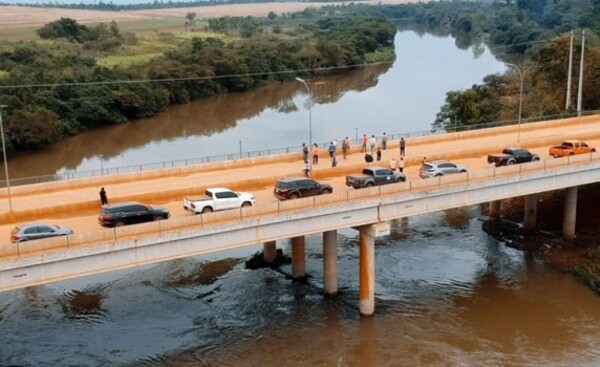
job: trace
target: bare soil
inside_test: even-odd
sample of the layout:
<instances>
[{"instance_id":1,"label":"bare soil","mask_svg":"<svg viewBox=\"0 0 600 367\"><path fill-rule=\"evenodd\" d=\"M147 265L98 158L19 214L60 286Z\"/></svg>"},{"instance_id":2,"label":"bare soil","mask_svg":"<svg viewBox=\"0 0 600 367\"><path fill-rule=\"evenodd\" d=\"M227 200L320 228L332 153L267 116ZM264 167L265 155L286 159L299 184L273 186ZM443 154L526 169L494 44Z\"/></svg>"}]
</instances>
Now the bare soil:
<instances>
[{"instance_id":1,"label":"bare soil","mask_svg":"<svg viewBox=\"0 0 600 367\"><path fill-rule=\"evenodd\" d=\"M74 19L81 23L91 23L116 21L149 20L170 17L179 17L183 19L188 12L196 12L198 19L205 19L226 16L265 16L272 11L279 14L301 11L309 7L317 7L355 3L376 3L371 1L357 1L355 2L329 2L325 3L313 2L260 3L244 4L233 4L209 6L178 8L138 10L110 11L50 8L39 8L12 6L0 6L0 29L36 26L40 26L58 19L62 17L66 17ZM410 3L410 0L382 0L377 3L394 4Z\"/></svg>"}]
</instances>

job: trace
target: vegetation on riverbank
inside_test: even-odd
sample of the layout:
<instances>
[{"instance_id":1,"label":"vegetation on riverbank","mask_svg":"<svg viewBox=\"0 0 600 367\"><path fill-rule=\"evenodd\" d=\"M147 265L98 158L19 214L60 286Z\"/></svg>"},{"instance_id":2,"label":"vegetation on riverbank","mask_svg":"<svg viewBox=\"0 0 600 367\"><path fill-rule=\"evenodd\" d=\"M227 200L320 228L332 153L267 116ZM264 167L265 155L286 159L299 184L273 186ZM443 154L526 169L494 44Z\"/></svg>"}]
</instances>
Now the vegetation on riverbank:
<instances>
[{"instance_id":1,"label":"vegetation on riverbank","mask_svg":"<svg viewBox=\"0 0 600 367\"><path fill-rule=\"evenodd\" d=\"M555 268L573 274L585 284L600 294L600 230L597 219L600 215L600 184L580 187L578 191L576 238L572 241L563 241L561 232L564 203L564 191L551 192L538 195L537 229L533 231L526 231L520 226L515 224L523 222L523 215L524 201L522 197L511 199L503 202L502 215L502 220L486 222L484 228L492 235L507 242L509 246L520 249L529 254L533 255Z\"/></svg>"},{"instance_id":2,"label":"vegetation on riverbank","mask_svg":"<svg viewBox=\"0 0 600 367\"><path fill-rule=\"evenodd\" d=\"M85 26L65 17L43 27L37 32L45 41L8 43L0 44L0 68L2 75L0 90L0 102L11 107L6 109L5 128L9 149L29 149L52 143L83 130L150 116L164 109L169 105L186 103L192 100L221 93L246 91L273 81L288 81L299 75L324 74L360 67L369 62L393 59L393 40L396 30L391 22L375 18L338 18L319 15L309 11L290 15L291 21L272 15L266 18L230 17L209 20L201 32L160 33L151 38L138 39L135 35L121 32L116 23Z\"/></svg>"}]
</instances>

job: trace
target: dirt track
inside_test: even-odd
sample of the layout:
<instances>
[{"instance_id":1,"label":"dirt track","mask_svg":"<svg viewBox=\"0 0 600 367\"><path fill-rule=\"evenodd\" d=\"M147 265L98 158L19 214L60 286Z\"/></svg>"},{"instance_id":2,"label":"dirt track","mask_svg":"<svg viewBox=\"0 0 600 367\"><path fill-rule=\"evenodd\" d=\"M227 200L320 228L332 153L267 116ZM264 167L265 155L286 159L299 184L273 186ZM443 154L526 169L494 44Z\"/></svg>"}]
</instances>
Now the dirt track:
<instances>
[{"instance_id":1,"label":"dirt track","mask_svg":"<svg viewBox=\"0 0 600 367\"><path fill-rule=\"evenodd\" d=\"M0 29L25 27L40 26L63 17L72 18L81 23L94 23L98 22L148 20L166 17L179 17L184 18L188 12L196 12L198 18L202 19L226 16L265 16L272 11L278 14L301 11L308 7L320 7L328 5L335 5L348 4L353 2L335 2L323 3L313 2L309 3L303 2L287 2L285 3L269 3L235 4L195 7L163 9L112 11L105 11L51 8L36 8L12 6L0 6ZM408 0L384 0L375 2L370 1L358 1L353 3L372 3L399 4L412 2Z\"/></svg>"}]
</instances>

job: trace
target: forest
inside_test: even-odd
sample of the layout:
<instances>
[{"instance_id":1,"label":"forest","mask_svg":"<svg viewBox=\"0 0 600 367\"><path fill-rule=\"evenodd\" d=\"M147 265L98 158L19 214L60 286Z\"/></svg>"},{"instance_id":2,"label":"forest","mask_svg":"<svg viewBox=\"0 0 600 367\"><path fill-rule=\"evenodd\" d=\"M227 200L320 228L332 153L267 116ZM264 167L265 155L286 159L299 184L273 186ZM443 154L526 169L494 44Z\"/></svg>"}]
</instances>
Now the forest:
<instances>
[{"instance_id":1,"label":"forest","mask_svg":"<svg viewBox=\"0 0 600 367\"><path fill-rule=\"evenodd\" d=\"M0 42L0 103L11 107L5 111L5 134L11 150L34 149L88 129L150 116L174 104L180 104L215 94L245 91L271 82L292 80L296 76L331 73L360 67L373 62L394 60L393 39L397 28L454 36L457 46L464 48L487 45L504 61L519 67L523 75L523 118L573 111L575 103L565 107L570 31L575 30L571 97L577 95L582 34L585 29L585 52L583 74L583 110L600 110L600 86L598 32L600 28L600 0L504 0L500 1L445 1L399 5L333 5L280 16L272 14L265 18L227 17L210 20L203 25L196 25L193 14L188 14L188 22L202 31L183 38L160 32L152 52L132 63L116 56L117 51L127 47L139 49L146 41L120 29L116 23L85 26L64 17L37 30L41 42ZM519 98L520 77L515 68L508 68L507 74L487 76L482 83L467 89L447 92L446 100L432 125L434 129L447 130L501 120L515 119Z\"/></svg>"}]
</instances>

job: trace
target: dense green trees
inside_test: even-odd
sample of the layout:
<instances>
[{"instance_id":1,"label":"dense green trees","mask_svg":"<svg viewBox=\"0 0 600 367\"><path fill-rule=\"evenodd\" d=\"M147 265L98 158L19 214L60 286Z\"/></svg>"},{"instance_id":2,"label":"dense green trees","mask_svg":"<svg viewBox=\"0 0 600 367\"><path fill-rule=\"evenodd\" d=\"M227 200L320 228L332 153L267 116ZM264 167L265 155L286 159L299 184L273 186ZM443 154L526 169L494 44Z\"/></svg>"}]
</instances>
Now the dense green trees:
<instances>
[{"instance_id":1,"label":"dense green trees","mask_svg":"<svg viewBox=\"0 0 600 367\"><path fill-rule=\"evenodd\" d=\"M52 39L61 39L52 44L32 43L18 43L3 47L0 53L0 68L3 72L0 83L0 103L11 106L6 110L5 133L13 149L28 149L51 143L76 132L108 124L120 123L132 119L150 116L165 109L169 104L187 103L191 100L220 93L245 91L272 81L292 80L300 70L336 67L351 67L364 64L368 55L382 49L391 49L396 28L390 22L368 18L326 19L302 16L302 30L294 37L255 36L273 27L273 18L230 17L211 20L210 28L226 31L242 37L243 41L226 42L213 38L195 38L146 62L128 67L121 66L110 69L97 64L94 55L104 50L99 47L90 47L90 42L100 42L121 37L116 24L87 27L65 18L44 26L38 33ZM314 72L326 73L323 69Z\"/></svg>"}]
</instances>

